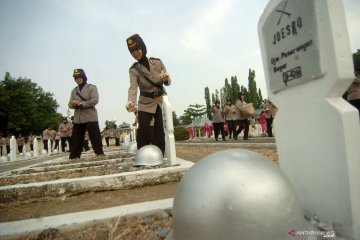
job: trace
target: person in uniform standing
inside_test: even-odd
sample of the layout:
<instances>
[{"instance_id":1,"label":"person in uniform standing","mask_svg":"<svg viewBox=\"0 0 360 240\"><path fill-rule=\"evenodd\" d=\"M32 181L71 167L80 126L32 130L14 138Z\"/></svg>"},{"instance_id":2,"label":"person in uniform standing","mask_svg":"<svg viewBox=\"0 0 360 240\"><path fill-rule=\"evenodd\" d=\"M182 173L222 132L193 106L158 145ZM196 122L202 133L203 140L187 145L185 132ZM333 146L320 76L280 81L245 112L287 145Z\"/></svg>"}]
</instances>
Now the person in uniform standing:
<instances>
[{"instance_id":1,"label":"person in uniform standing","mask_svg":"<svg viewBox=\"0 0 360 240\"><path fill-rule=\"evenodd\" d=\"M171 82L170 78L163 63L159 58L147 58L147 48L142 38L137 34L135 34L126 39L128 49L132 56L137 61L129 68L130 82L130 86L128 92L128 102L126 105L126 109L130 112L137 112L138 123L139 125L137 133L137 145L138 149L146 145L152 144L158 146L164 155L165 149L165 135L164 131L161 106L163 102L163 96L166 92L163 85L169 86ZM138 104L136 104L138 88L140 91Z\"/></svg>"},{"instance_id":2,"label":"person in uniform standing","mask_svg":"<svg viewBox=\"0 0 360 240\"><path fill-rule=\"evenodd\" d=\"M237 117L237 121L238 129L235 131L234 136L235 141L243 129L244 131L243 141L244 140L249 140L248 137L250 121L244 113L242 113L242 110L245 104L246 104L245 99L245 95L243 92L239 92L238 97L238 98L235 102Z\"/></svg>"},{"instance_id":3,"label":"person in uniform standing","mask_svg":"<svg viewBox=\"0 0 360 240\"><path fill-rule=\"evenodd\" d=\"M106 144L107 147L109 147L110 138L111 132L110 134L110 129L109 127L105 127L105 129L103 131Z\"/></svg>"},{"instance_id":4,"label":"person in uniform standing","mask_svg":"<svg viewBox=\"0 0 360 240\"><path fill-rule=\"evenodd\" d=\"M56 145L56 141L57 131L54 129L53 128L50 132L51 136L51 151L54 149L57 149L58 145L58 142ZM55 142L55 147L53 148L54 144Z\"/></svg>"},{"instance_id":5,"label":"person in uniform standing","mask_svg":"<svg viewBox=\"0 0 360 240\"><path fill-rule=\"evenodd\" d=\"M225 120L227 124L228 128L229 138L230 140L235 134L235 130L236 114L236 108L231 99L228 99L226 104L224 108L224 112Z\"/></svg>"},{"instance_id":6,"label":"person in uniform standing","mask_svg":"<svg viewBox=\"0 0 360 240\"><path fill-rule=\"evenodd\" d=\"M83 148L85 133L86 129L88 132L92 147L96 155L104 155L99 126L98 120L98 116L97 111L95 107L99 100L99 96L97 88L95 85L87 83L87 77L83 69L75 69L73 75L74 79L78 86L73 89L71 93L70 100L68 105L70 109L75 109L74 114L72 131L70 152L69 159L71 160L80 159Z\"/></svg>"},{"instance_id":7,"label":"person in uniform standing","mask_svg":"<svg viewBox=\"0 0 360 240\"><path fill-rule=\"evenodd\" d=\"M58 152L60 152L60 146L61 148L60 143L61 136L60 138L60 132L56 132L56 135L54 139L55 141L54 151L55 150Z\"/></svg>"},{"instance_id":8,"label":"person in uniform standing","mask_svg":"<svg viewBox=\"0 0 360 240\"><path fill-rule=\"evenodd\" d=\"M34 137L32 133L33 132L30 132L28 138L27 137L27 142L29 142L30 150L33 151L33 147Z\"/></svg>"},{"instance_id":9,"label":"person in uniform standing","mask_svg":"<svg viewBox=\"0 0 360 240\"><path fill-rule=\"evenodd\" d=\"M21 133L20 134L19 132L18 137L16 140L18 148L19 154L22 154L24 145L25 145L25 140Z\"/></svg>"},{"instance_id":10,"label":"person in uniform standing","mask_svg":"<svg viewBox=\"0 0 360 240\"><path fill-rule=\"evenodd\" d=\"M120 146L120 142L121 132L119 128L115 128L114 131L115 129L115 135L114 133L115 139L115 146Z\"/></svg>"},{"instance_id":11,"label":"person in uniform standing","mask_svg":"<svg viewBox=\"0 0 360 240\"><path fill-rule=\"evenodd\" d=\"M221 134L223 141L226 141L225 137L224 126L224 116L223 111L220 105L220 101L218 100L216 100L214 105L212 107L213 118L213 122L214 130L215 140L218 141L219 132L221 132Z\"/></svg>"},{"instance_id":12,"label":"person in uniform standing","mask_svg":"<svg viewBox=\"0 0 360 240\"><path fill-rule=\"evenodd\" d=\"M266 119L267 131L269 137L273 137L272 126L274 117L275 117L277 111L277 107L269 100L265 102L264 107L266 115Z\"/></svg>"},{"instance_id":13,"label":"person in uniform standing","mask_svg":"<svg viewBox=\"0 0 360 240\"><path fill-rule=\"evenodd\" d=\"M65 152L66 141L68 141L68 145L70 145L69 143L69 139L68 134L69 134L71 129L70 128L70 123L68 121L67 117L63 117L63 122L59 124L58 131L60 135L61 144L61 148L62 152Z\"/></svg>"},{"instance_id":14,"label":"person in uniform standing","mask_svg":"<svg viewBox=\"0 0 360 240\"><path fill-rule=\"evenodd\" d=\"M52 150L50 149L49 151L48 146L48 140L51 140L51 128L49 125L48 128L43 131L43 149L47 151L47 152L50 151Z\"/></svg>"}]
</instances>

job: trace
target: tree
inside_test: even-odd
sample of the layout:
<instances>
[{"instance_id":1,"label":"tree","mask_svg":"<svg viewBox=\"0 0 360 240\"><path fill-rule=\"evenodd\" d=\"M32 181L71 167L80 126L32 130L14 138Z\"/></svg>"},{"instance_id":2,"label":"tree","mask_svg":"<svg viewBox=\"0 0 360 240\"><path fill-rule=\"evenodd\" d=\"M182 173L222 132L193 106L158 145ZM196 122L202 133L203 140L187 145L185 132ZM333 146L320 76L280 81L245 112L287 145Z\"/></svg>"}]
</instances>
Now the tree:
<instances>
[{"instance_id":1,"label":"tree","mask_svg":"<svg viewBox=\"0 0 360 240\"><path fill-rule=\"evenodd\" d=\"M231 85L229 83L227 78L225 78L225 84L222 90L222 91L224 95L224 97L223 95L225 102L227 99L231 99L232 101L232 92Z\"/></svg>"},{"instance_id":2,"label":"tree","mask_svg":"<svg viewBox=\"0 0 360 240\"><path fill-rule=\"evenodd\" d=\"M254 104L254 108L256 108L256 109L260 107L262 103L259 95L257 90L255 78L255 70L253 70L249 69L248 83L249 93L248 98L248 102L250 102Z\"/></svg>"},{"instance_id":3,"label":"tree","mask_svg":"<svg viewBox=\"0 0 360 240\"><path fill-rule=\"evenodd\" d=\"M174 128L175 127L180 125L180 121L177 116L175 111L172 112L173 124Z\"/></svg>"},{"instance_id":4,"label":"tree","mask_svg":"<svg viewBox=\"0 0 360 240\"><path fill-rule=\"evenodd\" d=\"M211 119L212 116L211 111L210 93L209 88L207 87L205 87L205 95L206 109L206 113L208 118Z\"/></svg>"},{"instance_id":5,"label":"tree","mask_svg":"<svg viewBox=\"0 0 360 240\"><path fill-rule=\"evenodd\" d=\"M216 101L219 100L220 102L219 90L217 89L215 89L215 97L215 101L214 101L213 100L212 104L215 104L215 102Z\"/></svg>"},{"instance_id":6,"label":"tree","mask_svg":"<svg viewBox=\"0 0 360 240\"><path fill-rule=\"evenodd\" d=\"M240 92L243 92L245 96L245 101L248 102L249 102L249 94L247 88L241 85L240 88Z\"/></svg>"},{"instance_id":7,"label":"tree","mask_svg":"<svg viewBox=\"0 0 360 240\"><path fill-rule=\"evenodd\" d=\"M204 105L196 104L192 105L189 105L188 109L185 110L184 113L180 118L181 121L183 125L187 125L189 124L195 119L205 114L206 113L206 109Z\"/></svg>"},{"instance_id":8,"label":"tree","mask_svg":"<svg viewBox=\"0 0 360 240\"><path fill-rule=\"evenodd\" d=\"M3 133L10 132L14 134L22 132L23 136L31 131L38 134L49 126L56 129L61 121L62 119L62 115L56 112L58 105L56 101L53 97L53 94L49 92L44 92L42 88L35 83L31 82L31 79L24 78L20 78L16 80L7 72L5 75L4 80L0 81L0 129Z\"/></svg>"},{"instance_id":9,"label":"tree","mask_svg":"<svg viewBox=\"0 0 360 240\"><path fill-rule=\"evenodd\" d=\"M263 105L264 101L264 99L263 99L261 90L259 87L258 92L259 101L258 104L259 104L258 108L259 108Z\"/></svg>"},{"instance_id":10,"label":"tree","mask_svg":"<svg viewBox=\"0 0 360 240\"><path fill-rule=\"evenodd\" d=\"M237 98L238 98L238 94L240 90L240 87L237 81L237 77L235 76L233 77L231 77L231 99L234 103Z\"/></svg>"},{"instance_id":11,"label":"tree","mask_svg":"<svg viewBox=\"0 0 360 240\"><path fill-rule=\"evenodd\" d=\"M193 120L191 117L191 116L185 114L181 116L180 115L179 119L181 123L181 125L185 125L183 126L191 124Z\"/></svg>"}]
</instances>

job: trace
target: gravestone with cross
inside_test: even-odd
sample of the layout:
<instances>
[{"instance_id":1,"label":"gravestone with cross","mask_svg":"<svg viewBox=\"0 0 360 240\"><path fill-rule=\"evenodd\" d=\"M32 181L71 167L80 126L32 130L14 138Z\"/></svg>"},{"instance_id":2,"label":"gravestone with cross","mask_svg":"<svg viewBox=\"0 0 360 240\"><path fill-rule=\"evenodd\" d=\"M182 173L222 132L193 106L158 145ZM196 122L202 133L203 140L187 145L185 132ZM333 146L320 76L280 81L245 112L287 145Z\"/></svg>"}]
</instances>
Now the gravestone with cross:
<instances>
[{"instance_id":1,"label":"gravestone with cross","mask_svg":"<svg viewBox=\"0 0 360 240\"><path fill-rule=\"evenodd\" d=\"M172 108L171 104L167 95L164 95L163 98L162 111L163 123L165 135L165 142L166 144L165 155L172 166L176 164L176 155L175 144L174 131L172 113Z\"/></svg>"},{"instance_id":2,"label":"gravestone with cross","mask_svg":"<svg viewBox=\"0 0 360 240\"><path fill-rule=\"evenodd\" d=\"M281 168L290 180L298 193L302 205L309 214L317 215L322 221L331 223L340 230L347 231L356 239L360 239L360 135L359 116L357 110L341 98L354 77L351 53L343 7L341 0L271 0L260 18L258 29L269 97L279 109L274 121L276 134L276 141Z\"/></svg>"}]
</instances>

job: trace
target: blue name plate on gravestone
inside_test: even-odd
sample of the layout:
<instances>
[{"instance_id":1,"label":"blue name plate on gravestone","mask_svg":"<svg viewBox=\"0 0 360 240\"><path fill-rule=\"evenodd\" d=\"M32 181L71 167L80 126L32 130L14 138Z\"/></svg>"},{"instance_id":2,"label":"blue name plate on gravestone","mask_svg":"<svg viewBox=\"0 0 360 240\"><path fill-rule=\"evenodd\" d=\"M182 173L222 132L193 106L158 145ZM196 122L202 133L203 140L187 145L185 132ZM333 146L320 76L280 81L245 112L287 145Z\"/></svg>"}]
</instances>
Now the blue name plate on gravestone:
<instances>
[{"instance_id":1,"label":"blue name plate on gravestone","mask_svg":"<svg viewBox=\"0 0 360 240\"><path fill-rule=\"evenodd\" d=\"M280 2L274 9L264 23L262 30L264 44L267 58L266 58L270 81L270 90L274 93L285 88L289 87L319 78L323 75L320 59L318 31L316 21L316 15L312 0L294 0L290 1L286 0Z\"/></svg>"}]
</instances>

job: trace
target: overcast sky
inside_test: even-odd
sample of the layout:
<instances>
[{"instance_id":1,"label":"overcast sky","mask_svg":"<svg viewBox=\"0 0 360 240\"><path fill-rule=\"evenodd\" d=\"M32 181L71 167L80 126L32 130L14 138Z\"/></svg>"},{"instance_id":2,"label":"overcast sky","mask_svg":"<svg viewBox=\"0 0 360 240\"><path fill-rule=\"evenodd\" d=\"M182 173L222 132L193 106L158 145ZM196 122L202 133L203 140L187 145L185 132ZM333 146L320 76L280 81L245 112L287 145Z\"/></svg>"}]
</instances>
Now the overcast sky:
<instances>
[{"instance_id":1,"label":"overcast sky","mask_svg":"<svg viewBox=\"0 0 360 240\"><path fill-rule=\"evenodd\" d=\"M29 78L48 92L52 92L60 106L58 112L66 116L71 89L76 86L71 74L74 68L83 68L87 74L88 82L97 85L101 100L97 106L101 129L106 121L116 119L118 125L124 121L130 123L134 121L134 116L125 110L129 80L128 70L134 61L127 49L126 38L135 33L139 33L145 41L149 56L161 58L172 78L172 85L166 88L176 115L181 116L190 104L205 104L204 89L207 85L211 92L222 87L225 79L236 75L240 85L247 86L248 68L255 69L257 86L262 90L264 97L267 96L257 30L260 16L268 1L264 0L198 0L194 1L136 0L127 1L115 0L0 0L0 80L8 72L15 78L24 77ZM354 53L360 46L360 0L344 0L351 49Z\"/></svg>"}]
</instances>

